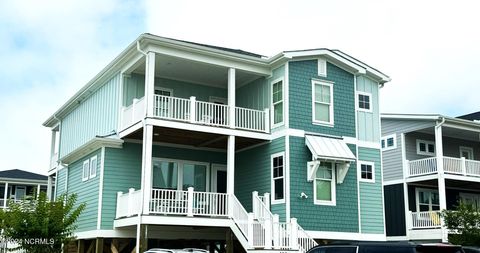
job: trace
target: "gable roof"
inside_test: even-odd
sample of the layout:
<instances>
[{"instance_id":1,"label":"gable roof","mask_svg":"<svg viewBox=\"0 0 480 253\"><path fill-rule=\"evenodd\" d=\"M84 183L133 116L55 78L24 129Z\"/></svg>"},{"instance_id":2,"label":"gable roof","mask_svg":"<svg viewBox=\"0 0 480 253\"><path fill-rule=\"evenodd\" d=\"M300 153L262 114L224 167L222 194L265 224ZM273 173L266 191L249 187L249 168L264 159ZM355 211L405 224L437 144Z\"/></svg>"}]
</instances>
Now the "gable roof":
<instances>
[{"instance_id":1,"label":"gable roof","mask_svg":"<svg viewBox=\"0 0 480 253\"><path fill-rule=\"evenodd\" d=\"M0 178L15 179L16 179L23 180L21 179L30 180L43 180L47 181L48 177L44 175L39 174L26 171L17 169L14 169L10 170L0 171Z\"/></svg>"}]
</instances>

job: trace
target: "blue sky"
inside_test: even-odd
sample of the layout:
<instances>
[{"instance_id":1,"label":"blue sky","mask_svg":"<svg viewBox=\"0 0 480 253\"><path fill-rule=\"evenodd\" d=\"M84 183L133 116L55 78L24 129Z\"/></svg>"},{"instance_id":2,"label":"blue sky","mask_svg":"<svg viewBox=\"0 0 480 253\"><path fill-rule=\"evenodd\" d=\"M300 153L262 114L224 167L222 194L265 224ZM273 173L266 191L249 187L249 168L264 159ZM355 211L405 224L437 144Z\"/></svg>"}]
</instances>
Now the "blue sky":
<instances>
[{"instance_id":1,"label":"blue sky","mask_svg":"<svg viewBox=\"0 0 480 253\"><path fill-rule=\"evenodd\" d=\"M2 120L0 127L0 170L19 168L46 174L50 145L50 132L40 124L135 39L142 33L147 32L167 37L247 50L265 55L273 55L284 50L326 47L339 49L364 61L391 76L393 80L382 89L381 108L382 112L437 113L455 116L479 110L480 75L476 74L480 52L479 16L476 12L480 6L476 1L392 1L361 1L351 0L329 1L306 0L300 1L272 0L256 1L252 0L234 1L207 0L145 1L109 0L55 1L14 0L0 2L0 116Z\"/></svg>"}]
</instances>

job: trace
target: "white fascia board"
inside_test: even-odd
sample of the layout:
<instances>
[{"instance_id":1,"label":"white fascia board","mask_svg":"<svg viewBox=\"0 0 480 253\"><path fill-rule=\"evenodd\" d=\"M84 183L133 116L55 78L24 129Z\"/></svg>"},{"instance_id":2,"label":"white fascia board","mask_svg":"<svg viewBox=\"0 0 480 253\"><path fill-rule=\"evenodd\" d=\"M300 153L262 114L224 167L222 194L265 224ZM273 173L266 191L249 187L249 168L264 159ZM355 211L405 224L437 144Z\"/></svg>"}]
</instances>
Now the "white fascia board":
<instances>
[{"instance_id":1,"label":"white fascia board","mask_svg":"<svg viewBox=\"0 0 480 253\"><path fill-rule=\"evenodd\" d=\"M405 114L385 113L381 113L381 116L380 114L381 119L396 119L415 120L438 120L442 117L441 115L431 114Z\"/></svg>"},{"instance_id":2,"label":"white fascia board","mask_svg":"<svg viewBox=\"0 0 480 253\"><path fill-rule=\"evenodd\" d=\"M309 50L301 51L289 52L285 52L284 55L289 58L302 57L323 56L327 58L327 60L336 61L336 63L338 63L342 64L355 71L355 74L366 74L367 72L365 68L346 59L328 50L324 49L318 49L316 50Z\"/></svg>"},{"instance_id":3,"label":"white fascia board","mask_svg":"<svg viewBox=\"0 0 480 253\"><path fill-rule=\"evenodd\" d=\"M10 184L14 184L33 185L38 185L38 184L47 186L47 180L39 180L25 179L7 178L0 178L0 187L3 183L7 182ZM1 195L0 197L2 197Z\"/></svg>"},{"instance_id":4,"label":"white fascia board","mask_svg":"<svg viewBox=\"0 0 480 253\"><path fill-rule=\"evenodd\" d=\"M369 76L370 76L379 81L381 82L379 83L385 83L391 81L391 78L388 76L373 68L362 62L361 62L354 58L346 54L339 50L335 50L335 53L341 55L341 56L346 58L351 61L355 62L356 64L360 65L365 68L367 72L366 75Z\"/></svg>"},{"instance_id":5,"label":"white fascia board","mask_svg":"<svg viewBox=\"0 0 480 253\"><path fill-rule=\"evenodd\" d=\"M73 151L59 159L62 163L64 163L68 164L75 161L80 158L102 147L117 148L121 148L124 142L122 139L106 138L98 138L98 137L91 140Z\"/></svg>"}]
</instances>

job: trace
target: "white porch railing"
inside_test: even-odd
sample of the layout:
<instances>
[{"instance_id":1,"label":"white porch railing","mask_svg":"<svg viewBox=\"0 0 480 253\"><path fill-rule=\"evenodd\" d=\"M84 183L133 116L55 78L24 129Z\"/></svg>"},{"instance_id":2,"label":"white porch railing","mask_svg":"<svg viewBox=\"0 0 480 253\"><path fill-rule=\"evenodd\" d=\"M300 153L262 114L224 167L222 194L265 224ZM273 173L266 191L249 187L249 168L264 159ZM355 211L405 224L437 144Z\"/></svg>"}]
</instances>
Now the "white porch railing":
<instances>
[{"instance_id":1,"label":"white porch railing","mask_svg":"<svg viewBox=\"0 0 480 253\"><path fill-rule=\"evenodd\" d=\"M468 176L475 176L480 177L480 161L472 160L464 159L466 158L443 157L443 162L444 172L450 174L454 174ZM432 156L431 158L419 159L420 160L407 161L408 167L409 176L418 176L432 174L437 172L437 158Z\"/></svg>"},{"instance_id":2,"label":"white porch railing","mask_svg":"<svg viewBox=\"0 0 480 253\"><path fill-rule=\"evenodd\" d=\"M440 211L427 211L425 212L410 212L410 218L411 224L410 224L412 229L421 229L440 228L441 226L441 220Z\"/></svg>"},{"instance_id":3,"label":"white porch railing","mask_svg":"<svg viewBox=\"0 0 480 253\"><path fill-rule=\"evenodd\" d=\"M133 216L138 214L140 210L141 202L141 190L139 190L135 191L134 188L130 188L128 193L124 193L120 192L117 193L117 201L116 218L127 217Z\"/></svg>"},{"instance_id":4,"label":"white porch railing","mask_svg":"<svg viewBox=\"0 0 480 253\"><path fill-rule=\"evenodd\" d=\"M169 96L158 95L154 95L154 101L153 116L159 118L169 120L179 121L212 126L223 127L230 127L230 119L235 116L235 128L245 130L261 132L269 132L270 129L269 124L269 110L265 109L264 111L239 107L235 107L235 115L230 115L228 105L212 103L210 102L198 101L193 96L188 99ZM145 114L145 105L144 98L139 99L134 99L132 105L122 108L122 127L125 128L141 120Z\"/></svg>"},{"instance_id":5,"label":"white porch railing","mask_svg":"<svg viewBox=\"0 0 480 253\"><path fill-rule=\"evenodd\" d=\"M127 107L123 107L122 110L122 127L127 127L141 120L145 114L145 102L144 98L139 98L141 99L133 99L133 101L131 105Z\"/></svg>"}]
</instances>

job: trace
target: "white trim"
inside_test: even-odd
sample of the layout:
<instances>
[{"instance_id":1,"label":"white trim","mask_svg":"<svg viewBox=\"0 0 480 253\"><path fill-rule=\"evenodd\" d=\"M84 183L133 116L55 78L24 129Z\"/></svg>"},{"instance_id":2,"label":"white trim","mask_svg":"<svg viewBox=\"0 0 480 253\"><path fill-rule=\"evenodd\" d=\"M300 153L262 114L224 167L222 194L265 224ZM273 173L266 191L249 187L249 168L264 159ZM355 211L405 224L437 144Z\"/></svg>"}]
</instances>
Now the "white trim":
<instances>
[{"instance_id":1,"label":"white trim","mask_svg":"<svg viewBox=\"0 0 480 253\"><path fill-rule=\"evenodd\" d=\"M327 75L327 61L323 58L318 58L317 60L318 76L326 77Z\"/></svg>"},{"instance_id":2,"label":"white trim","mask_svg":"<svg viewBox=\"0 0 480 253\"><path fill-rule=\"evenodd\" d=\"M271 140L275 140L275 139L287 136L301 137L305 137L305 131L300 129L285 128L280 130L272 132L270 136L271 136Z\"/></svg>"},{"instance_id":3,"label":"white trim","mask_svg":"<svg viewBox=\"0 0 480 253\"><path fill-rule=\"evenodd\" d=\"M141 215L141 224L158 225L188 226L193 226L216 227L229 227L236 226L231 219L225 219L202 217L199 218L195 217L180 216L178 217L173 216L155 215ZM134 216L132 217L118 219L114 220L114 228L133 226L138 224L138 216Z\"/></svg>"},{"instance_id":4,"label":"white trim","mask_svg":"<svg viewBox=\"0 0 480 253\"><path fill-rule=\"evenodd\" d=\"M212 163L210 166L210 172L211 170L210 176L211 180L210 187L210 191L213 192L218 192L217 179L217 172L219 171L223 171L226 173L228 173L226 164L222 164ZM227 177L228 179L228 176Z\"/></svg>"},{"instance_id":5,"label":"white trim","mask_svg":"<svg viewBox=\"0 0 480 253\"><path fill-rule=\"evenodd\" d=\"M361 91L357 91L356 94L356 108L358 111L371 113L373 112L372 93L365 92ZM359 97L360 95L369 97L369 108L370 109L360 108L359 104L360 102Z\"/></svg>"},{"instance_id":6,"label":"white trim","mask_svg":"<svg viewBox=\"0 0 480 253\"><path fill-rule=\"evenodd\" d=\"M306 57L310 56L321 55L325 57L328 57L328 59L337 61L339 63L345 67L347 67L351 69L349 72L353 70L357 72L354 73L366 74L366 69L363 67L357 64L345 59L345 58L329 50L323 49L315 49L313 50L308 50L296 51L286 52L285 51L284 56L288 58L301 57Z\"/></svg>"},{"instance_id":7,"label":"white trim","mask_svg":"<svg viewBox=\"0 0 480 253\"><path fill-rule=\"evenodd\" d=\"M178 159L174 159L159 157L152 157L152 178L150 179L152 182L152 189L153 187L153 165L156 161L161 162L168 162L177 163L177 190L183 190L183 179L184 174L183 172L185 163L186 164L201 165L205 166L206 170L205 180L205 191L207 192L210 188L210 163L206 162L198 161L186 160Z\"/></svg>"},{"instance_id":8,"label":"white trim","mask_svg":"<svg viewBox=\"0 0 480 253\"><path fill-rule=\"evenodd\" d=\"M307 234L311 237L316 239L345 240L355 240L376 241L384 241L387 239L386 238L385 234L376 234L354 233L343 232L323 231L310 231L306 230Z\"/></svg>"},{"instance_id":9,"label":"white trim","mask_svg":"<svg viewBox=\"0 0 480 253\"><path fill-rule=\"evenodd\" d=\"M98 204L97 223L97 229L100 229L101 225L102 214L103 202L104 175L105 157L105 147L102 147L101 152L101 160L100 169L99 174L100 172L99 181L99 187Z\"/></svg>"},{"instance_id":10,"label":"white trim","mask_svg":"<svg viewBox=\"0 0 480 253\"><path fill-rule=\"evenodd\" d=\"M381 147L382 151L385 151L395 149L397 148L397 134L395 133L387 135L381 137L381 143L384 142L385 146L386 147L382 147L382 144ZM388 139L392 139L391 138L393 139L393 146L388 146Z\"/></svg>"},{"instance_id":11,"label":"white trim","mask_svg":"<svg viewBox=\"0 0 480 253\"><path fill-rule=\"evenodd\" d=\"M285 65L284 72L284 101L285 105L284 110L284 115L285 128L289 128L289 117L290 119L289 110L289 62L286 62Z\"/></svg>"},{"instance_id":12,"label":"white trim","mask_svg":"<svg viewBox=\"0 0 480 253\"><path fill-rule=\"evenodd\" d=\"M228 103L228 99L223 97L211 96L209 96L209 102L214 103L223 103L221 104L227 105Z\"/></svg>"},{"instance_id":13,"label":"white trim","mask_svg":"<svg viewBox=\"0 0 480 253\"><path fill-rule=\"evenodd\" d=\"M69 164L67 163L73 162L93 152L91 151L99 149L104 146L106 147L117 148L122 148L123 140L114 138L104 138L96 137L94 138L83 145L60 158L61 162L64 163Z\"/></svg>"},{"instance_id":14,"label":"white trim","mask_svg":"<svg viewBox=\"0 0 480 253\"><path fill-rule=\"evenodd\" d=\"M336 206L336 172L337 168L336 167L336 163L333 161L321 161L322 164L322 162L331 163L331 167L332 173L330 183L331 181L331 201L319 200L317 200L316 191L316 182L317 178L315 174L314 176L313 184L314 198L314 204L317 205L321 205ZM321 163L319 167L317 170L317 172L321 165Z\"/></svg>"},{"instance_id":15,"label":"white trim","mask_svg":"<svg viewBox=\"0 0 480 253\"><path fill-rule=\"evenodd\" d=\"M343 136L342 137L345 143L352 144L359 146L359 147L377 149L381 149L381 147L380 143L376 142L367 141L359 140L353 137Z\"/></svg>"},{"instance_id":16,"label":"white trim","mask_svg":"<svg viewBox=\"0 0 480 253\"><path fill-rule=\"evenodd\" d=\"M291 208L290 204L291 202L290 181L290 136L286 136L285 139L285 155L284 159L285 175L285 194L286 204L285 208L286 218L287 221L290 221L291 215Z\"/></svg>"},{"instance_id":17,"label":"white trim","mask_svg":"<svg viewBox=\"0 0 480 253\"><path fill-rule=\"evenodd\" d=\"M172 97L174 96L173 91L174 91L173 89L159 86L154 86L154 94L157 95L156 93L157 89L159 91L165 92L169 92L171 94L168 96ZM163 96L165 96L164 94Z\"/></svg>"},{"instance_id":18,"label":"white trim","mask_svg":"<svg viewBox=\"0 0 480 253\"><path fill-rule=\"evenodd\" d=\"M333 83L312 79L311 83L312 85L312 123L315 124L323 125L333 127L334 125L334 102ZM324 104L326 105L328 103L321 102L317 102L315 99L315 85L319 84L318 85L328 86L330 91L330 100L328 104L329 106L329 122L325 121L317 120L315 118L315 104L318 103Z\"/></svg>"},{"instance_id":19,"label":"white trim","mask_svg":"<svg viewBox=\"0 0 480 253\"><path fill-rule=\"evenodd\" d=\"M462 157L462 152L466 152L470 154L468 155L471 156L465 159L474 160L474 151L472 147L460 146L459 149L459 157Z\"/></svg>"},{"instance_id":20,"label":"white trim","mask_svg":"<svg viewBox=\"0 0 480 253\"><path fill-rule=\"evenodd\" d=\"M270 169L271 189L271 204L273 205L278 204L282 204L286 202L286 167L285 152L281 152L275 153L270 156L271 170ZM283 180L283 199L275 199L275 195L274 174L273 175L274 166L273 159L278 157L282 157L282 176L276 178L282 178Z\"/></svg>"},{"instance_id":21,"label":"white trim","mask_svg":"<svg viewBox=\"0 0 480 253\"><path fill-rule=\"evenodd\" d=\"M358 217L358 230L360 234L362 231L362 216L361 207L361 203L360 194L361 196L360 187L360 183L357 182L356 187L357 185L357 199ZM357 169L356 167L357 173L357 179L358 177L359 171L358 167L359 161L359 147L357 146L355 147L356 151L356 161ZM357 116L357 113L356 114ZM356 128L357 130L357 127Z\"/></svg>"},{"instance_id":22,"label":"white trim","mask_svg":"<svg viewBox=\"0 0 480 253\"><path fill-rule=\"evenodd\" d=\"M427 188L415 187L415 200L416 208L417 212L420 212L419 193L420 192L429 192L430 194L435 193L439 194L438 187L437 189L431 188ZM432 200L430 197L429 206L429 211L433 211L432 206L433 208ZM440 203L437 205L439 206L439 210L441 210L440 207Z\"/></svg>"},{"instance_id":23,"label":"white trim","mask_svg":"<svg viewBox=\"0 0 480 253\"><path fill-rule=\"evenodd\" d=\"M433 141L429 141L420 139L416 139L416 153L419 155L431 156L435 156L436 154L435 146L435 142ZM426 150L425 151L421 151L420 148L420 144L424 142ZM428 147L429 145L433 145L434 147L434 151L433 153L428 151Z\"/></svg>"},{"instance_id":24,"label":"white trim","mask_svg":"<svg viewBox=\"0 0 480 253\"><path fill-rule=\"evenodd\" d=\"M276 128L280 126L285 125L285 92L284 85L285 87L284 77L280 77L270 82L270 92L269 92L271 103L270 102L271 112L271 129ZM282 101L281 99L282 107L282 121L277 123L274 123L275 118L275 114L273 98L273 85L279 83L277 82L281 82L282 90Z\"/></svg>"},{"instance_id":25,"label":"white trim","mask_svg":"<svg viewBox=\"0 0 480 253\"><path fill-rule=\"evenodd\" d=\"M359 160L357 164L358 168L357 170L358 172L358 181L360 182L375 183L375 163L370 161L367 161ZM362 165L371 166L372 172L372 179L368 179L362 178L362 169L361 167Z\"/></svg>"},{"instance_id":26,"label":"white trim","mask_svg":"<svg viewBox=\"0 0 480 253\"><path fill-rule=\"evenodd\" d=\"M82 167L82 182L85 181L87 181L89 179L90 171L90 160L88 159L86 160L84 160Z\"/></svg>"},{"instance_id":27,"label":"white trim","mask_svg":"<svg viewBox=\"0 0 480 253\"><path fill-rule=\"evenodd\" d=\"M404 180L402 179L396 179L398 180L394 180L384 181L382 182L383 186L391 185L402 184L404 183Z\"/></svg>"},{"instance_id":28,"label":"white trim","mask_svg":"<svg viewBox=\"0 0 480 253\"><path fill-rule=\"evenodd\" d=\"M406 236L387 236L386 239L388 241L406 241L410 239Z\"/></svg>"},{"instance_id":29,"label":"white trim","mask_svg":"<svg viewBox=\"0 0 480 253\"><path fill-rule=\"evenodd\" d=\"M97 155L95 155L90 158L89 178L88 176L89 179L96 177L97 173L98 165ZM101 148L104 149L104 147ZM93 171L94 173L91 172Z\"/></svg>"}]
</instances>

